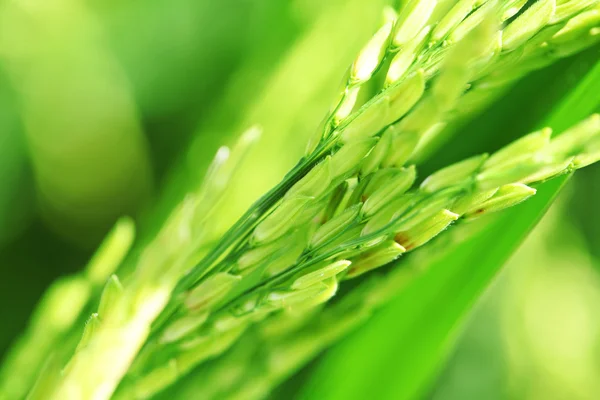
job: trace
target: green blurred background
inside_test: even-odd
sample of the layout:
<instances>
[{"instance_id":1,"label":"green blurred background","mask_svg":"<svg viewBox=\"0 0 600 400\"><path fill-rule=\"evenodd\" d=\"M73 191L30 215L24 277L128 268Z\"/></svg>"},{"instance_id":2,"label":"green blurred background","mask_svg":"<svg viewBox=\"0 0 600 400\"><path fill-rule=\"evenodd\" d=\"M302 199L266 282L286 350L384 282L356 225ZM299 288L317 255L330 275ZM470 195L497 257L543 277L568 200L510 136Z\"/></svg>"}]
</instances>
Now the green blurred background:
<instances>
[{"instance_id":1,"label":"green blurred background","mask_svg":"<svg viewBox=\"0 0 600 400\"><path fill-rule=\"evenodd\" d=\"M385 1L344 0L219 0L145 0L102 1L54 0L17 2L0 0L0 265L2 269L0 355L26 326L28 317L44 289L57 277L80 269L118 216L126 214L136 217L142 242L150 237L174 205L198 183L218 146L232 143L238 134L253 124L261 124L265 133L231 184L233 194L221 206L220 232L228 226L252 201L280 179L302 154L306 141L324 115L355 52L377 27ZM436 399L593 399L600 390L596 378L600 373L600 316L595 310L600 301L600 169L597 165L577 173L544 220L488 290L457 335L457 345L427 396ZM424 165L422 174L476 152L493 150L537 126L574 83L598 60L598 47L537 72L519 84L483 114L467 124L454 140L461 145L447 146Z\"/></svg>"}]
</instances>

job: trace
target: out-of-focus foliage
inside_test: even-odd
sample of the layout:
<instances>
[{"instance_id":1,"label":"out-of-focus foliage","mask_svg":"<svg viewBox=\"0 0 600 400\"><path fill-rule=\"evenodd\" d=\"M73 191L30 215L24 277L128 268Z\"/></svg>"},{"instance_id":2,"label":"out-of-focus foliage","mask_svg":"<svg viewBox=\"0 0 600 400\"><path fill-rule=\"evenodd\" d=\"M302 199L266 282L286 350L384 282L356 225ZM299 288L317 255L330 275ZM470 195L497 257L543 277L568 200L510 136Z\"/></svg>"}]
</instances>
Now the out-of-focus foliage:
<instances>
[{"instance_id":1,"label":"out-of-focus foliage","mask_svg":"<svg viewBox=\"0 0 600 400\"><path fill-rule=\"evenodd\" d=\"M23 232L25 222L29 219L32 213L30 178L30 171L27 160L26 144L22 134L22 128L16 112L17 105L14 94L8 85L7 78L3 70L0 70L0 85L5 89L0 92L0 228L0 246L4 246Z\"/></svg>"},{"instance_id":2,"label":"out-of-focus foliage","mask_svg":"<svg viewBox=\"0 0 600 400\"><path fill-rule=\"evenodd\" d=\"M124 211L132 210L149 195L152 180L146 140L141 131L134 102L125 75L105 42L103 30L96 17L80 2L56 0L47 2L43 6L14 2L4 2L1 9L2 61L19 104L18 114L22 122L35 181L37 202L41 214L51 228L73 239L82 239L81 234L96 226L102 226Z\"/></svg>"}]
</instances>

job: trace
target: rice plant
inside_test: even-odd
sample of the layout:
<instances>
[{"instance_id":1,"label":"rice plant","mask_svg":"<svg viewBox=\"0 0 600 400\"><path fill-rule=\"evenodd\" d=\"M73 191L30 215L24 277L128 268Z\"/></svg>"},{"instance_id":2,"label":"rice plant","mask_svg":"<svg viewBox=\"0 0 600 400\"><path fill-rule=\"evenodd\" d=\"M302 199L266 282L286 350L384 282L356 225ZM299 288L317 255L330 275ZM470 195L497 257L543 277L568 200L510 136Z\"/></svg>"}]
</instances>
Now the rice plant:
<instances>
[{"instance_id":1,"label":"rice plant","mask_svg":"<svg viewBox=\"0 0 600 400\"><path fill-rule=\"evenodd\" d=\"M409 0L397 9L385 7L382 26L364 46L344 76L340 94L307 145L305 154L277 185L261 197L222 235L212 229L220 217L218 207L250 146L260 146L261 127L255 125L243 133L233 148L220 147L201 185L176 206L153 239L128 255L134 239L134 223L127 217L120 220L83 271L55 282L44 296L26 332L10 352L0 371L0 390L7 398L74 399L142 399L171 394L186 398L264 398L282 382L326 348L360 325L369 324L369 314L391 301L417 274L404 267L404 255L417 249L424 254L435 251L430 241L455 229L492 224L489 216L527 201L544 182L569 177L577 170L600 160L600 115L594 113L598 101L560 132L544 126L489 154L474 155L421 177L420 165L443 146L460 146L461 127L531 72L593 47L600 38L600 2L592 0L480 1ZM257 349L272 362L255 369L248 349ZM567 105L569 116L577 113Z\"/></svg>"}]
</instances>

